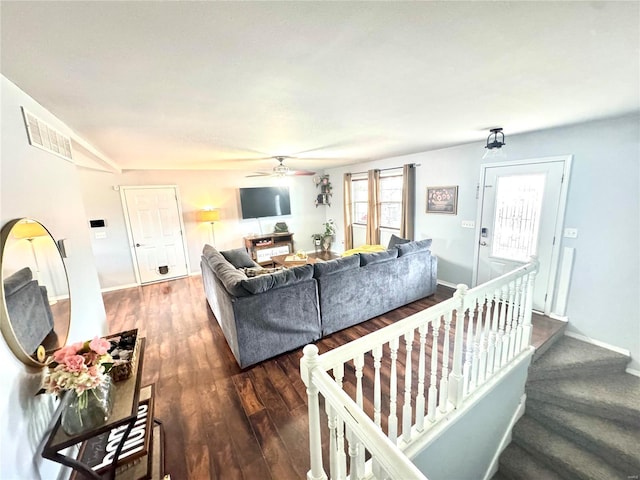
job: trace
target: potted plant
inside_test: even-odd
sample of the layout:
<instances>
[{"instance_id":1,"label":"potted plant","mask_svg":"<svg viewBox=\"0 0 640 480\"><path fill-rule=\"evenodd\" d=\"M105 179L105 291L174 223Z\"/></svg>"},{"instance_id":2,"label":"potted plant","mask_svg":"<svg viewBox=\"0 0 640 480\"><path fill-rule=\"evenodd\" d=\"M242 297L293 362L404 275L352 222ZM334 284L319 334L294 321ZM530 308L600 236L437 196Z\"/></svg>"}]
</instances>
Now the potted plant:
<instances>
[{"instance_id":1,"label":"potted plant","mask_svg":"<svg viewBox=\"0 0 640 480\"><path fill-rule=\"evenodd\" d=\"M314 245L317 247L319 247L320 246L322 241L323 235L318 233L314 233L316 234L312 234L311 236L314 241Z\"/></svg>"},{"instance_id":2,"label":"potted plant","mask_svg":"<svg viewBox=\"0 0 640 480\"><path fill-rule=\"evenodd\" d=\"M335 222L331 219L323 224L325 230L322 236L322 250L326 252L326 251L330 251L331 246L332 242L335 238L336 228Z\"/></svg>"}]
</instances>

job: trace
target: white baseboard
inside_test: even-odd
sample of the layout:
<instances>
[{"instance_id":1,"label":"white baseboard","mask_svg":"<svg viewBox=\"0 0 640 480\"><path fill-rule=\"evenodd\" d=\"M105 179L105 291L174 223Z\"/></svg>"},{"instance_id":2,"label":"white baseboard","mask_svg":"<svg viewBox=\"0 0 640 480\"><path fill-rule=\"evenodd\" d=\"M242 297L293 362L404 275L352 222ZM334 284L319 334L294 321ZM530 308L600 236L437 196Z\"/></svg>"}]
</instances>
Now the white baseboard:
<instances>
[{"instance_id":1,"label":"white baseboard","mask_svg":"<svg viewBox=\"0 0 640 480\"><path fill-rule=\"evenodd\" d=\"M511 443L512 437L512 431L515 425L525 412L526 398L526 393L521 396L520 402L509 423L498 448L494 456L484 477L484 480L489 480L495 475L499 468L499 460L500 456L506 447Z\"/></svg>"},{"instance_id":2,"label":"white baseboard","mask_svg":"<svg viewBox=\"0 0 640 480\"><path fill-rule=\"evenodd\" d=\"M196 270L198 271L193 271L189 273L189 276L200 276L202 275L202 271L200 270Z\"/></svg>"},{"instance_id":3,"label":"white baseboard","mask_svg":"<svg viewBox=\"0 0 640 480\"><path fill-rule=\"evenodd\" d=\"M567 323L569 322L569 317L567 316L562 316L552 312L549 314L549 318Z\"/></svg>"},{"instance_id":4,"label":"white baseboard","mask_svg":"<svg viewBox=\"0 0 640 480\"><path fill-rule=\"evenodd\" d=\"M438 279L437 282L438 284L454 289L454 290L457 289L457 284L455 284Z\"/></svg>"},{"instance_id":5,"label":"white baseboard","mask_svg":"<svg viewBox=\"0 0 640 480\"><path fill-rule=\"evenodd\" d=\"M636 370L631 368L627 368L626 367L625 372L640 378L640 370Z\"/></svg>"},{"instance_id":6,"label":"white baseboard","mask_svg":"<svg viewBox=\"0 0 640 480\"><path fill-rule=\"evenodd\" d=\"M630 351L622 348L605 343L577 333L569 331L565 331L565 335L575 339L583 341L599 347L625 355L631 358L631 354Z\"/></svg>"}]
</instances>

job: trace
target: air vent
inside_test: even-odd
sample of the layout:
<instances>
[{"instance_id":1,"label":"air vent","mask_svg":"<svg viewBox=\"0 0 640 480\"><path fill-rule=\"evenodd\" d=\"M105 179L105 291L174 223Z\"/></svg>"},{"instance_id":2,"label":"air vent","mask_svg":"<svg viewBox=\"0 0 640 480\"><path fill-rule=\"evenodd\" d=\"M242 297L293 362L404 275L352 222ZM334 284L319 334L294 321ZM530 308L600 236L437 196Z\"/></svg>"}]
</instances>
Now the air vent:
<instances>
[{"instance_id":1,"label":"air vent","mask_svg":"<svg viewBox=\"0 0 640 480\"><path fill-rule=\"evenodd\" d=\"M23 114L30 144L35 147L39 148L70 161L72 161L71 143L70 138L64 135L35 116L22 107Z\"/></svg>"}]
</instances>

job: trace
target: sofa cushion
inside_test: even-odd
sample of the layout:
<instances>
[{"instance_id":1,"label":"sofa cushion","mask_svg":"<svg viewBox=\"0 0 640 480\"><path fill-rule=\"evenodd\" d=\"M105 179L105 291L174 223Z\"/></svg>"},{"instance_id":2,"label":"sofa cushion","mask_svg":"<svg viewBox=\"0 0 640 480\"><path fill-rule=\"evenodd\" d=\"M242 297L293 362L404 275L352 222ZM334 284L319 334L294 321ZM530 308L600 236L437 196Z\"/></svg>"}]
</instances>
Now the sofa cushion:
<instances>
[{"instance_id":1,"label":"sofa cushion","mask_svg":"<svg viewBox=\"0 0 640 480\"><path fill-rule=\"evenodd\" d=\"M345 270L359 268L360 266L360 254L356 254L350 256L333 259L326 262L318 262L313 265L314 271L314 277L318 277L322 275L326 275L334 273L341 272Z\"/></svg>"},{"instance_id":2,"label":"sofa cushion","mask_svg":"<svg viewBox=\"0 0 640 480\"><path fill-rule=\"evenodd\" d=\"M214 263L210 262L210 265L220 281L229 294L237 297L246 296L250 294L242 285L242 281L247 279L247 277L242 271L235 268L229 263L223 260Z\"/></svg>"},{"instance_id":3,"label":"sofa cushion","mask_svg":"<svg viewBox=\"0 0 640 480\"><path fill-rule=\"evenodd\" d=\"M32 280L32 270L28 267L24 267L11 275L4 280L4 292L6 298L11 295Z\"/></svg>"},{"instance_id":4,"label":"sofa cushion","mask_svg":"<svg viewBox=\"0 0 640 480\"><path fill-rule=\"evenodd\" d=\"M222 251L220 252L223 257L236 268L251 267L256 267L257 265L251 258L247 252L244 248L238 248L232 250Z\"/></svg>"},{"instance_id":5,"label":"sofa cushion","mask_svg":"<svg viewBox=\"0 0 640 480\"><path fill-rule=\"evenodd\" d=\"M294 284L313 277L313 269L312 265L305 265L287 269L268 275L262 275L241 281L241 284L244 289L253 294L263 293L269 290Z\"/></svg>"},{"instance_id":6,"label":"sofa cushion","mask_svg":"<svg viewBox=\"0 0 640 480\"><path fill-rule=\"evenodd\" d=\"M398 245L408 243L410 242L410 240L397 236L393 233L389 241L388 248L388 249L392 249Z\"/></svg>"},{"instance_id":7,"label":"sofa cushion","mask_svg":"<svg viewBox=\"0 0 640 480\"><path fill-rule=\"evenodd\" d=\"M413 241L408 243L397 245L396 247L398 250L398 256L400 257L409 255L417 253L421 251L429 250L432 243L432 239L423 239L425 240Z\"/></svg>"},{"instance_id":8,"label":"sofa cushion","mask_svg":"<svg viewBox=\"0 0 640 480\"><path fill-rule=\"evenodd\" d=\"M381 263L395 259L398 257L398 250L395 248L385 251L373 253L360 253L360 266Z\"/></svg>"},{"instance_id":9,"label":"sofa cushion","mask_svg":"<svg viewBox=\"0 0 640 480\"><path fill-rule=\"evenodd\" d=\"M208 262L212 267L214 263L227 260L220 254L220 252L210 245L206 244L203 249L202 255Z\"/></svg>"}]
</instances>

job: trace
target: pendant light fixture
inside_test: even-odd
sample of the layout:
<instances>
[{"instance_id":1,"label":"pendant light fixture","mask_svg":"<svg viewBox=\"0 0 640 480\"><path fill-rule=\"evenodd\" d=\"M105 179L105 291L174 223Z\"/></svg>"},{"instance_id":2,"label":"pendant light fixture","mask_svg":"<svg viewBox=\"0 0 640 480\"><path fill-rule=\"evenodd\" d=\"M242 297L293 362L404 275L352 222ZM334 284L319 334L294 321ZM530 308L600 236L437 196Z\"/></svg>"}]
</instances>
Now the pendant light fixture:
<instances>
[{"instance_id":1,"label":"pendant light fixture","mask_svg":"<svg viewBox=\"0 0 640 480\"><path fill-rule=\"evenodd\" d=\"M490 133L487 138L487 142L485 147L487 150L484 155L483 159L506 159L506 154L503 148L506 144L504 134L501 127L500 127L490 129Z\"/></svg>"}]
</instances>

